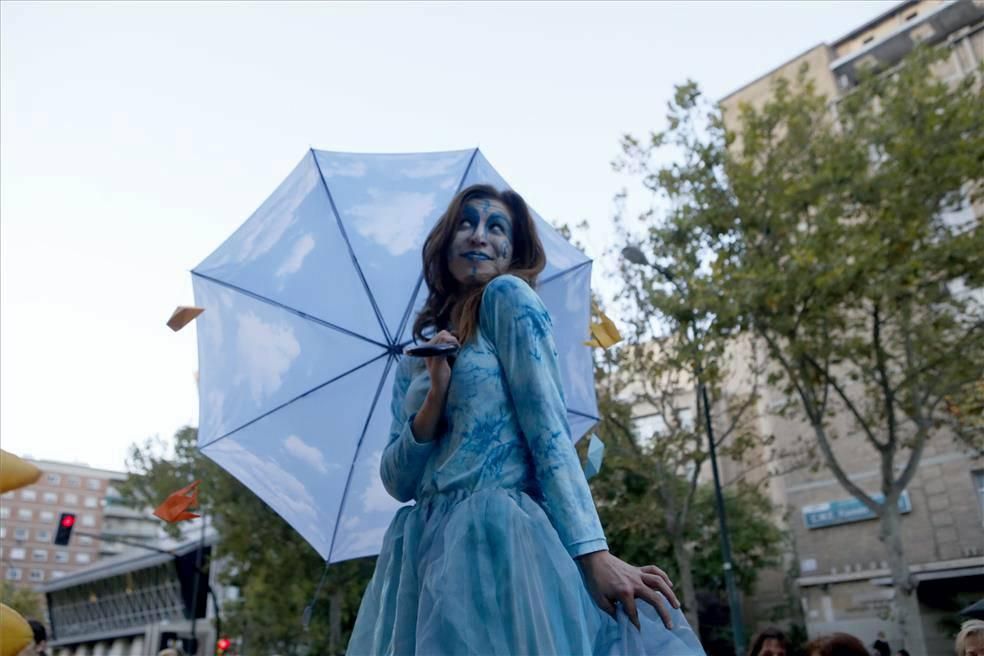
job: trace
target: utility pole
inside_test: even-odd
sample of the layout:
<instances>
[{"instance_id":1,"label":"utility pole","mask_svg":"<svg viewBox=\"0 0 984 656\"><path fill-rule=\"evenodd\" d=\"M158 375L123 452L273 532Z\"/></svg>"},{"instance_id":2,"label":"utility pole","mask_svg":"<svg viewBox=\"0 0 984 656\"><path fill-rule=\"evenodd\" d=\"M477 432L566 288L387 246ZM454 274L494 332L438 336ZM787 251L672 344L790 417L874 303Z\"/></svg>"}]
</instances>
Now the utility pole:
<instances>
[{"instance_id":1,"label":"utility pole","mask_svg":"<svg viewBox=\"0 0 984 656\"><path fill-rule=\"evenodd\" d=\"M735 579L730 539L717 459L709 399L704 380L704 373L696 338L696 329L690 324L687 329L693 332L687 335L694 349L694 372L698 388L708 440L708 445L714 484L716 506L720 530L720 545L723 563L723 573L727 593L735 651L738 656L743 656L746 648L741 603ZM672 272L658 264L650 262L639 248L627 245L622 251L623 257L632 264L649 266L662 275L683 297L683 292Z\"/></svg>"}]
</instances>

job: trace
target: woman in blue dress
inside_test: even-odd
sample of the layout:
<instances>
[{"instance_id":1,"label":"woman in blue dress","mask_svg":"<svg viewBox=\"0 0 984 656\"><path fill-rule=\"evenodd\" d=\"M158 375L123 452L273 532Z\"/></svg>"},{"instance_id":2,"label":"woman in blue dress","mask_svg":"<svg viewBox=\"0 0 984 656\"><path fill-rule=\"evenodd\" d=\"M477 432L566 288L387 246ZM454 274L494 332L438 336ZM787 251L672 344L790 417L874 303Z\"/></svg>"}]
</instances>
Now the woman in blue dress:
<instances>
[{"instance_id":1,"label":"woman in blue dress","mask_svg":"<svg viewBox=\"0 0 984 656\"><path fill-rule=\"evenodd\" d=\"M681 612L667 575L656 566L634 567L611 555L570 434L549 315L533 287L546 259L525 201L516 193L478 184L459 192L427 239L423 248L424 274L430 295L413 328L420 341L425 330L435 333L429 343L461 344L457 357L401 358L394 382L390 439L381 463L382 481L394 498L417 503L401 508L387 531L373 577L365 593L348 648L349 655L557 655L644 654L686 656L704 653Z\"/></svg>"}]
</instances>

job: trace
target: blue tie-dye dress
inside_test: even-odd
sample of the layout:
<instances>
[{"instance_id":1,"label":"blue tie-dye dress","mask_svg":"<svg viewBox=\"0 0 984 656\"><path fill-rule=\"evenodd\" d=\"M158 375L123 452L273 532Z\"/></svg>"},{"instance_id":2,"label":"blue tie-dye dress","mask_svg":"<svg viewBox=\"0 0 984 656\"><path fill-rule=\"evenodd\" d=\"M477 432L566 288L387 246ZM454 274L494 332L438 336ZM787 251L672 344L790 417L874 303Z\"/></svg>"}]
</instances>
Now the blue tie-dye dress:
<instances>
[{"instance_id":1,"label":"blue tie-dye dress","mask_svg":"<svg viewBox=\"0 0 984 656\"><path fill-rule=\"evenodd\" d=\"M653 608L639 601L641 632L637 631L620 609L616 621L595 606L573 558L608 547L570 435L549 316L539 297L522 279L506 274L490 282L483 293L478 336L462 348L454 365L445 410L445 433L430 443L417 443L409 428L429 389L429 378L423 359L402 358L394 383L390 442L382 457L381 476L388 491L399 500L417 503L400 509L386 534L373 577L365 593L348 648L348 655L534 655L647 654L686 656L704 653L680 611L672 611L674 630L667 630Z\"/></svg>"}]
</instances>

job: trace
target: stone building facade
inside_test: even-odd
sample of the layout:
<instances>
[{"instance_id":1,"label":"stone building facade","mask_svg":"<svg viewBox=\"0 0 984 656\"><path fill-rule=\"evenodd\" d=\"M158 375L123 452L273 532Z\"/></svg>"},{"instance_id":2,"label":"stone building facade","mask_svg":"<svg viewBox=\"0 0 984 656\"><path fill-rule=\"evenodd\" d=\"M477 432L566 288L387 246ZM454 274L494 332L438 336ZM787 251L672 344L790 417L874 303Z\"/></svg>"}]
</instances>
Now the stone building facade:
<instances>
[{"instance_id":1,"label":"stone building facade","mask_svg":"<svg viewBox=\"0 0 984 656\"><path fill-rule=\"evenodd\" d=\"M836 630L853 633L870 645L881 630L892 645L894 626L891 621L893 590L877 520L836 481L829 469L792 468L784 459L812 439L809 426L777 416L774 412L788 400L778 390L766 389L758 408L760 432L778 438L756 455L763 467L751 470L754 476L770 475L767 484L773 500L783 511L782 522L791 535L794 547L790 564L808 633L813 637ZM917 582L925 646L911 653L942 654L952 651L952 633L960 605L984 597L984 453L972 451L944 434L936 434L923 453L919 467L901 502L903 512L901 526L906 554ZM984 1L962 0L946 3L926 0L910 0L900 3L831 44L819 44L720 100L728 128L736 128L739 107L746 103L759 108L768 100L771 84L780 76L792 80L805 63L817 90L834 101L853 87L861 70L872 62L890 68L921 42L949 49L949 56L934 73L948 82L979 74L984 55ZM853 428L847 416L834 418L834 430L842 437L834 442L834 452L852 480L868 493L880 492L879 454ZM763 624L784 576L777 572L763 574L763 599L748 599L753 622ZM964 220L984 215L984 208L966 205L953 209ZM742 475L736 463L724 463L736 475ZM747 351L735 354L738 361L753 355Z\"/></svg>"}]
</instances>

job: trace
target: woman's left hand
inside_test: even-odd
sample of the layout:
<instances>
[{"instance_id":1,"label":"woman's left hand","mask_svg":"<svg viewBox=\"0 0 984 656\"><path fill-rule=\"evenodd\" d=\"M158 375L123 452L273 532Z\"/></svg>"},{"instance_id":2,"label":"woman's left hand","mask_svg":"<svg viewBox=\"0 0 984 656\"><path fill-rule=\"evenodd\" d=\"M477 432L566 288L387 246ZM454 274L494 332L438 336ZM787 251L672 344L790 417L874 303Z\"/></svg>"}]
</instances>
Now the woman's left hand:
<instances>
[{"instance_id":1,"label":"woman's left hand","mask_svg":"<svg viewBox=\"0 0 984 656\"><path fill-rule=\"evenodd\" d=\"M658 592L676 609L681 605L672 590L672 583L664 571L653 565L645 566L640 568L630 565L606 551L597 551L578 558L584 572L590 592L600 608L614 617L616 613L615 603L620 602L632 623L639 629L640 625L635 600L639 598L651 604L659 614L668 630L673 628L669 612Z\"/></svg>"}]
</instances>

